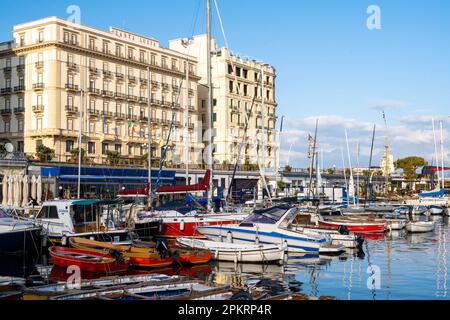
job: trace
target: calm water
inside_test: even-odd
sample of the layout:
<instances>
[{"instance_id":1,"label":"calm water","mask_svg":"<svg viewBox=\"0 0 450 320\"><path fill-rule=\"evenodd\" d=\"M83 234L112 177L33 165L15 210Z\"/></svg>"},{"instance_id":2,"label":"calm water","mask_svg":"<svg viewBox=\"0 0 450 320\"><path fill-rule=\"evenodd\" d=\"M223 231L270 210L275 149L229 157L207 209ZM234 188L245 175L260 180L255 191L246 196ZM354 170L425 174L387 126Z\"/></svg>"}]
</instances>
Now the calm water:
<instances>
[{"instance_id":1,"label":"calm water","mask_svg":"<svg viewBox=\"0 0 450 320\"><path fill-rule=\"evenodd\" d=\"M437 227L434 232L423 234L407 234L406 231L389 233L377 239L367 239L363 246L364 252L350 251L338 257L316 256L290 256L285 266L240 264L236 266L232 263L218 263L190 268L171 268L151 271L154 273L177 274L209 280L218 283L241 287L247 282L263 278L275 280L282 286L314 297L325 296L333 296L342 300L388 300L419 299L432 300L449 298L447 283L448 244L450 240L450 230L448 218L436 217ZM37 261L19 256L13 257L0 257L0 276L19 277L34 275L35 279L42 275L44 279L63 280L67 277L64 270L52 267L44 256ZM133 271L130 273L143 273L143 271ZM92 278L91 274L83 277Z\"/></svg>"}]
</instances>

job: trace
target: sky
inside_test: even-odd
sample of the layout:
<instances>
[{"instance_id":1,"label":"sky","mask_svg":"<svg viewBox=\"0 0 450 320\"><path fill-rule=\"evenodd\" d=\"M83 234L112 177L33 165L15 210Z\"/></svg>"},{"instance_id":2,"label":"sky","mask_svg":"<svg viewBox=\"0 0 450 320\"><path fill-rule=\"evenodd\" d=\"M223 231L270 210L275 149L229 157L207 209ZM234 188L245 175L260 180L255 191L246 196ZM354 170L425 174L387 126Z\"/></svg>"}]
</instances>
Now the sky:
<instances>
[{"instance_id":1,"label":"sky","mask_svg":"<svg viewBox=\"0 0 450 320\"><path fill-rule=\"evenodd\" d=\"M413 155L422 156L431 163L434 155L434 137L431 120L436 119L438 146L440 151L439 119L443 121L443 130L445 161L449 166L450 141L450 1L444 0L339 0L217 0L231 50L244 57L250 57L274 65L277 71L276 92L279 119L285 117L281 140L282 148L280 165L289 164L294 167L307 167L308 133L314 133L316 119L319 119L318 139L324 167L343 166L341 148L346 153L345 129L348 133L352 165L357 163L357 143L361 144L359 162L361 166L368 166L373 125L377 126L373 164L378 164L384 151L385 129L382 114L384 110L387 119L389 144L395 159ZM168 46L168 40L205 32L205 0L140 1L136 0L120 1L112 0L80 1L31 1L18 0L8 3L7 12L0 20L0 40L11 40L13 25L50 16L68 17L66 10L69 5L80 6L82 23L103 29L114 26L159 39L163 46ZM366 12L371 4L380 7L381 29L371 30L367 27L367 20L372 16ZM213 34L220 44L224 44L216 13L212 15Z\"/></svg>"}]
</instances>

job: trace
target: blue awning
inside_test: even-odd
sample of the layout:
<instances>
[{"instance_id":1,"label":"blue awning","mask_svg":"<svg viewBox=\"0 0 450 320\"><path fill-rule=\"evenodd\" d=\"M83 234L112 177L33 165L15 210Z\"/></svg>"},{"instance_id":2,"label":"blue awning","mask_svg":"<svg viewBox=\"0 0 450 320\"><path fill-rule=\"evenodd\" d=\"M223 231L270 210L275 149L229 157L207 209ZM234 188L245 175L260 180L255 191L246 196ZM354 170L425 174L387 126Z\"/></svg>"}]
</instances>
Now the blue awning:
<instances>
[{"instance_id":1,"label":"blue awning","mask_svg":"<svg viewBox=\"0 0 450 320\"><path fill-rule=\"evenodd\" d=\"M125 182L130 181L146 183L148 179L148 177L126 177L106 176L80 176L80 180L83 181L105 181L103 182L114 181ZM62 175L64 176L59 176L60 180L78 180L78 175ZM175 181L174 178L163 178L165 177L161 178L162 181L173 182ZM152 181L157 181L157 177L152 177Z\"/></svg>"}]
</instances>

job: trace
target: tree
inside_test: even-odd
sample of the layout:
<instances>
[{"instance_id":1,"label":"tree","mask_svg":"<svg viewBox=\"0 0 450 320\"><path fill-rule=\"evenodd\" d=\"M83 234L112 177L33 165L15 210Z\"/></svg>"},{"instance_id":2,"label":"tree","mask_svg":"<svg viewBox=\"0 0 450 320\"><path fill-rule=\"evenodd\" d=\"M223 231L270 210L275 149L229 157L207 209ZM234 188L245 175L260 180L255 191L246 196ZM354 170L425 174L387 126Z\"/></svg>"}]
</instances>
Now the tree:
<instances>
[{"instance_id":1,"label":"tree","mask_svg":"<svg viewBox=\"0 0 450 320\"><path fill-rule=\"evenodd\" d=\"M285 172L283 173L291 173L292 171L292 167L288 165L285 166L283 171Z\"/></svg>"},{"instance_id":2,"label":"tree","mask_svg":"<svg viewBox=\"0 0 450 320\"><path fill-rule=\"evenodd\" d=\"M45 146L46 145L41 144L36 147L36 158L40 161L51 161L55 156L55 150Z\"/></svg>"},{"instance_id":3,"label":"tree","mask_svg":"<svg viewBox=\"0 0 450 320\"><path fill-rule=\"evenodd\" d=\"M119 152L115 151L107 150L106 153L106 158L109 165L116 165L118 162L120 158Z\"/></svg>"},{"instance_id":4,"label":"tree","mask_svg":"<svg viewBox=\"0 0 450 320\"><path fill-rule=\"evenodd\" d=\"M396 160L394 163L396 169L403 169L405 177L408 180L416 180L417 176L416 171L418 167L424 166L428 164L426 160L424 158L416 156L410 156L412 157L408 157L401 159Z\"/></svg>"},{"instance_id":5,"label":"tree","mask_svg":"<svg viewBox=\"0 0 450 320\"><path fill-rule=\"evenodd\" d=\"M6 148L4 144L3 144L1 145L0 146L0 154L2 154L6 153Z\"/></svg>"},{"instance_id":6,"label":"tree","mask_svg":"<svg viewBox=\"0 0 450 320\"><path fill-rule=\"evenodd\" d=\"M70 161L73 163L78 163L79 159L79 149L77 148L73 148L71 152L71 156ZM81 163L86 163L87 161L86 157L86 153L84 149L82 147L81 149Z\"/></svg>"}]
</instances>

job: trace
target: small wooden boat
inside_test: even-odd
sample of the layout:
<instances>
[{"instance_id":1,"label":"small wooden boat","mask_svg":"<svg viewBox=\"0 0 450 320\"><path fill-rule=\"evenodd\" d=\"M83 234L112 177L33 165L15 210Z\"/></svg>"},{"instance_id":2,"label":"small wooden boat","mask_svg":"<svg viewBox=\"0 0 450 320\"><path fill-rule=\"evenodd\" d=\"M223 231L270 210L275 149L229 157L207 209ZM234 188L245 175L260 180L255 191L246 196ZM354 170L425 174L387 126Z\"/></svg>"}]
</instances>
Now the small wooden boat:
<instances>
[{"instance_id":1,"label":"small wooden boat","mask_svg":"<svg viewBox=\"0 0 450 320\"><path fill-rule=\"evenodd\" d=\"M130 266L149 268L159 268L168 266L172 264L174 260L169 255L165 256L161 256L155 248L142 245L138 247L125 245L117 245L80 238L70 238L70 244L72 247L102 253L111 251L111 250L120 252L123 256L129 260Z\"/></svg>"},{"instance_id":2,"label":"small wooden boat","mask_svg":"<svg viewBox=\"0 0 450 320\"><path fill-rule=\"evenodd\" d=\"M344 225L350 232L367 234L368 233L385 233L385 222L373 222L356 220L346 219L331 219L329 220L319 220L318 222L320 226L336 229L338 229Z\"/></svg>"},{"instance_id":3,"label":"small wooden boat","mask_svg":"<svg viewBox=\"0 0 450 320\"><path fill-rule=\"evenodd\" d=\"M110 254L78 249L54 246L49 249L49 253L52 258L55 265L66 268L70 266L75 266L79 267L81 271L102 274L112 274L128 270L129 263L127 258L120 256L115 257Z\"/></svg>"},{"instance_id":4,"label":"small wooden boat","mask_svg":"<svg viewBox=\"0 0 450 320\"><path fill-rule=\"evenodd\" d=\"M268 262L283 262L285 255L285 249L277 245L269 245L241 244L218 242L188 238L178 238L177 241L179 245L191 248L204 250L206 249L212 251L213 255L213 259L221 261L232 261L236 263L241 262L265 263Z\"/></svg>"},{"instance_id":5,"label":"small wooden boat","mask_svg":"<svg viewBox=\"0 0 450 320\"><path fill-rule=\"evenodd\" d=\"M183 265L191 265L204 264L209 262L212 258L212 252L209 250L196 249L178 246L174 248L170 249L171 254L175 261Z\"/></svg>"},{"instance_id":6,"label":"small wooden boat","mask_svg":"<svg viewBox=\"0 0 450 320\"><path fill-rule=\"evenodd\" d=\"M430 232L434 230L435 229L435 225L434 221L420 221L412 222L413 221L406 223L406 228L408 232L415 233L421 233Z\"/></svg>"},{"instance_id":7,"label":"small wooden boat","mask_svg":"<svg viewBox=\"0 0 450 320\"><path fill-rule=\"evenodd\" d=\"M3 300L20 300L22 297L22 293L25 287L23 285L17 284L9 284L11 285L0 286L0 301Z\"/></svg>"}]
</instances>

